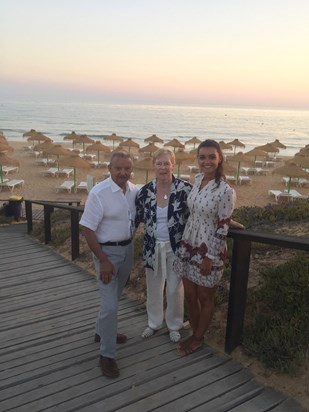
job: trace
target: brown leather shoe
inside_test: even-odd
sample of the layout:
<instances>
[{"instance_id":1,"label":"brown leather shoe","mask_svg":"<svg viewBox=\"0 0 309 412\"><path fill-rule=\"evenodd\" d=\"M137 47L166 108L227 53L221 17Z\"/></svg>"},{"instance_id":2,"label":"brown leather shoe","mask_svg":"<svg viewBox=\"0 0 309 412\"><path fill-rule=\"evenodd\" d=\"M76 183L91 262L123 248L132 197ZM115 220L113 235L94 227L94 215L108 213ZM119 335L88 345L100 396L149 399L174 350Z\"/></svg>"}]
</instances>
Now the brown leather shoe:
<instances>
[{"instance_id":1,"label":"brown leather shoe","mask_svg":"<svg viewBox=\"0 0 309 412\"><path fill-rule=\"evenodd\" d=\"M102 356L100 356L100 363L102 374L107 377L111 378L115 378L119 377L120 373L116 362L115 359L110 358Z\"/></svg>"},{"instance_id":2,"label":"brown leather shoe","mask_svg":"<svg viewBox=\"0 0 309 412\"><path fill-rule=\"evenodd\" d=\"M127 336L123 334L117 334L117 336L116 343L119 344L123 344L127 342ZM100 342L100 336L97 334L95 334L94 341L95 342L97 343Z\"/></svg>"}]
</instances>

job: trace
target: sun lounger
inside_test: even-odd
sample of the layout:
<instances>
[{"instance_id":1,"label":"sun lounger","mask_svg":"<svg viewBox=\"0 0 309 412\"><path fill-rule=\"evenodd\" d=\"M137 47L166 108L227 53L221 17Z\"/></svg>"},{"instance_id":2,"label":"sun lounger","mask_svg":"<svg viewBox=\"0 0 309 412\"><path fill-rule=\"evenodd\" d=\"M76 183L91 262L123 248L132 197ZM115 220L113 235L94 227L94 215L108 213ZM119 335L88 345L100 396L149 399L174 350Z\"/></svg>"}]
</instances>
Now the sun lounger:
<instances>
[{"instance_id":1,"label":"sun lounger","mask_svg":"<svg viewBox=\"0 0 309 412\"><path fill-rule=\"evenodd\" d=\"M308 199L308 196L307 195L303 195L296 190L292 189L291 188L290 192L289 192L293 199Z\"/></svg>"},{"instance_id":2,"label":"sun lounger","mask_svg":"<svg viewBox=\"0 0 309 412\"><path fill-rule=\"evenodd\" d=\"M19 168L16 166L2 166L2 171L6 176L9 172L10 173L18 172Z\"/></svg>"},{"instance_id":3,"label":"sun lounger","mask_svg":"<svg viewBox=\"0 0 309 412\"><path fill-rule=\"evenodd\" d=\"M56 175L61 176L61 175L65 175L66 177L70 177L71 174L73 174L74 169L59 169L61 170L57 170Z\"/></svg>"},{"instance_id":4,"label":"sun lounger","mask_svg":"<svg viewBox=\"0 0 309 412\"><path fill-rule=\"evenodd\" d=\"M67 190L69 194L70 193L71 193L74 186L74 182L72 181L64 181L63 183L56 187L56 191L57 193L61 190Z\"/></svg>"},{"instance_id":5,"label":"sun lounger","mask_svg":"<svg viewBox=\"0 0 309 412\"><path fill-rule=\"evenodd\" d=\"M244 176L240 175L238 178L239 185L240 184L244 183L251 184L252 182L252 181L250 177L248 176Z\"/></svg>"},{"instance_id":6,"label":"sun lounger","mask_svg":"<svg viewBox=\"0 0 309 412\"><path fill-rule=\"evenodd\" d=\"M56 168L50 168L48 169L41 172L41 173L46 176L50 176L55 177L57 172L58 172L58 169Z\"/></svg>"},{"instance_id":7,"label":"sun lounger","mask_svg":"<svg viewBox=\"0 0 309 412\"><path fill-rule=\"evenodd\" d=\"M226 176L226 181L230 182L231 183L236 183L236 176L226 175L225 178Z\"/></svg>"},{"instance_id":8,"label":"sun lounger","mask_svg":"<svg viewBox=\"0 0 309 412\"><path fill-rule=\"evenodd\" d=\"M76 191L80 190L84 190L88 191L88 185L86 181L82 181L77 185L76 190Z\"/></svg>"},{"instance_id":9,"label":"sun lounger","mask_svg":"<svg viewBox=\"0 0 309 412\"><path fill-rule=\"evenodd\" d=\"M10 188L8 189L11 191L12 193L16 186L23 186L24 184L24 180L20 179L14 179L6 182L0 183L0 190L4 187Z\"/></svg>"}]
</instances>

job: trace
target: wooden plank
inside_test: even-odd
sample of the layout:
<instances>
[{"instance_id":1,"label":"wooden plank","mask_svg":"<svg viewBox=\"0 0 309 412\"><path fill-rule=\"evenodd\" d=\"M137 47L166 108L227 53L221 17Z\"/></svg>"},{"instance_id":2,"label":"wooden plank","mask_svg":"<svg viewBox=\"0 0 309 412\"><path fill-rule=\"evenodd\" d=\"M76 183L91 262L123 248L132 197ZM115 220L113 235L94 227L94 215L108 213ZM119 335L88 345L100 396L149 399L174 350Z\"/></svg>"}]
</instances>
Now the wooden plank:
<instances>
[{"instance_id":1,"label":"wooden plank","mask_svg":"<svg viewBox=\"0 0 309 412\"><path fill-rule=\"evenodd\" d=\"M117 345L117 359L121 373L119 379L111 380L102 376L98 361L99 357L99 344L94 342L95 323L99 306L99 295L95 277L22 233L22 228L16 227L11 234L10 229L0 230L0 248L6 252L0 255L0 279L2 283L0 309L0 411L70 411L74 410L95 411L109 410L138 411L157 410L182 411L186 410L205 411L209 410L222 411L261 411L273 408L276 412L300 411L299 405L282 394L265 388L254 380L251 375L227 355L217 354L206 345L203 349L187 357L176 356L175 345L169 341L168 329L163 328L148 340L141 339L140 335L147 322L145 306L124 297L119 303L118 324L119 330L129 336L126 345ZM189 332L181 331L183 337Z\"/></svg>"}]
</instances>

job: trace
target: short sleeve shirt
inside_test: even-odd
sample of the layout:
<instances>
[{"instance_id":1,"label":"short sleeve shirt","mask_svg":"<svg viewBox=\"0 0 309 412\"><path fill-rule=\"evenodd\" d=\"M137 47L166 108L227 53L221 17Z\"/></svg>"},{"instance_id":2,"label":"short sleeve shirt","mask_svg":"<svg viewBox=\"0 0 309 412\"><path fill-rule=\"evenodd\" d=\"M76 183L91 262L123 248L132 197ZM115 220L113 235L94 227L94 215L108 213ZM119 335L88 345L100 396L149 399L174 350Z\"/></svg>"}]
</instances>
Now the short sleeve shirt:
<instances>
[{"instance_id":1,"label":"short sleeve shirt","mask_svg":"<svg viewBox=\"0 0 309 412\"><path fill-rule=\"evenodd\" d=\"M86 227L95 232L99 243L103 243L111 241L119 241L126 240L132 237L132 228L134 227L135 211L135 200L138 189L133 183L127 181L127 187L125 193L110 177L102 182L93 187L88 196L80 222L82 226Z\"/></svg>"}]
</instances>

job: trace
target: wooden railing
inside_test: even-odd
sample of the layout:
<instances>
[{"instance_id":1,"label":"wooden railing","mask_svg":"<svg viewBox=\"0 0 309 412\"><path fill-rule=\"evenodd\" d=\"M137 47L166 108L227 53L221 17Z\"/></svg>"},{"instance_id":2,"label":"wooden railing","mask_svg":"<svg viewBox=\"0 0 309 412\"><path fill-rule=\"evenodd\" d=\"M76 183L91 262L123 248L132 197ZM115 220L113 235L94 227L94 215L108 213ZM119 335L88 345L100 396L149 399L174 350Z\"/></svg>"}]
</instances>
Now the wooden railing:
<instances>
[{"instance_id":1,"label":"wooden railing","mask_svg":"<svg viewBox=\"0 0 309 412\"><path fill-rule=\"evenodd\" d=\"M309 239L285 235L260 233L247 230L239 230L231 229L228 234L228 237L233 239L230 284L227 321L225 340L225 352L230 353L241 343L243 332L246 301L249 272L251 248L252 242L266 244L275 245L279 247L309 251ZM28 233L31 233L33 228L32 209L32 204L42 205L44 209L44 233L46 245L51 239L51 215L54 209L64 209L70 211L71 219L71 256L73 261L79 257L79 218L84 209L79 206L78 201L72 202L77 204L77 206L66 204L38 201L25 200L25 204Z\"/></svg>"}]
</instances>

